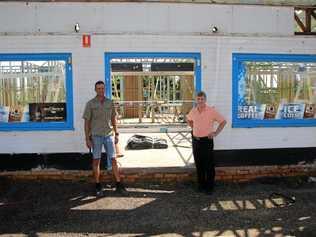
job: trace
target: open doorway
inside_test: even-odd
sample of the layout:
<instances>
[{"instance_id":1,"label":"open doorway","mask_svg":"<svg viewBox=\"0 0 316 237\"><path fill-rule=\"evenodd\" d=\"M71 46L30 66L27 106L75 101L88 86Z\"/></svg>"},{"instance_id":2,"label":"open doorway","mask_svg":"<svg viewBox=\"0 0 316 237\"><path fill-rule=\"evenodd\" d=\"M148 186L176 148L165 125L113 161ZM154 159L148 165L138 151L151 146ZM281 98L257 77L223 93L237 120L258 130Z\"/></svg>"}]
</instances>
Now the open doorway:
<instances>
[{"instance_id":1,"label":"open doorway","mask_svg":"<svg viewBox=\"0 0 316 237\"><path fill-rule=\"evenodd\" d=\"M142 132L155 132L176 131L187 127L185 115L189 112L193 105L194 101L195 92L201 89L200 53L105 53L106 73L106 80L107 96L113 99L117 107L119 127L126 132L132 128L134 130L140 128Z\"/></svg>"},{"instance_id":2,"label":"open doorway","mask_svg":"<svg viewBox=\"0 0 316 237\"><path fill-rule=\"evenodd\" d=\"M186 114L190 111L194 104L194 97L197 91L201 90L201 66L200 53L105 53L105 70L106 96L113 99L118 112L118 125L120 133L120 142L121 146L125 146L132 135L139 134L159 138L166 139L168 143L168 148L159 150L154 153L152 149L140 150L124 150L125 158L120 161L124 167L185 167L193 164L190 130L186 122Z\"/></svg>"}]
</instances>

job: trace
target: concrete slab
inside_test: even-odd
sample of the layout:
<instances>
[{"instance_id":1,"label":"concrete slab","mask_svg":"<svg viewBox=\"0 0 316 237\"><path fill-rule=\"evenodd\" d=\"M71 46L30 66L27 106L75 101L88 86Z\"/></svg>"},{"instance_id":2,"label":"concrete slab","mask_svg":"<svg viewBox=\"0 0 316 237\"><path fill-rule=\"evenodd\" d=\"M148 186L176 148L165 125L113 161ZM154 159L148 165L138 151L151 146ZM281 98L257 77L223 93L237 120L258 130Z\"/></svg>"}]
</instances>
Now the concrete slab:
<instances>
[{"instance_id":1,"label":"concrete slab","mask_svg":"<svg viewBox=\"0 0 316 237\"><path fill-rule=\"evenodd\" d=\"M119 143L124 157L118 159L119 163L122 168L133 168L140 167L138 168L159 167L191 167L194 165L194 161L192 153L191 137L190 133L186 132L179 132L175 133L144 133L140 135L142 135L166 139L168 144L168 149L154 149L132 150L127 150L126 147L129 138L135 134L133 133L120 133L120 141Z\"/></svg>"}]
</instances>

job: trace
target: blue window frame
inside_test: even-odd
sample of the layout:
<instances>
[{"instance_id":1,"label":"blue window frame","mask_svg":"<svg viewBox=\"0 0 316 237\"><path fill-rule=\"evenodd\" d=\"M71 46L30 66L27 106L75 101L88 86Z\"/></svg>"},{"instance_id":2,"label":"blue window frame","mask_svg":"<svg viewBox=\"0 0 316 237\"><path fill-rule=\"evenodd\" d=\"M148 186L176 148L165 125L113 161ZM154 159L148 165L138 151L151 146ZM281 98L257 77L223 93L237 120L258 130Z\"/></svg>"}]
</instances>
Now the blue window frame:
<instances>
[{"instance_id":1,"label":"blue window frame","mask_svg":"<svg viewBox=\"0 0 316 237\"><path fill-rule=\"evenodd\" d=\"M71 53L41 53L37 54L0 54L0 131L25 131L48 130L73 130L73 108L72 63L72 57Z\"/></svg>"},{"instance_id":2,"label":"blue window frame","mask_svg":"<svg viewBox=\"0 0 316 237\"><path fill-rule=\"evenodd\" d=\"M182 52L184 53L164 52L147 52L106 52L104 58L105 56L105 74L106 96L109 98L113 97L112 96L112 92L111 73L111 60L113 59L117 59L140 58L174 58L189 59L193 59L195 62L195 82L194 80L195 91L200 91L201 89L201 57L200 53L193 53L195 52L190 53Z\"/></svg>"},{"instance_id":3,"label":"blue window frame","mask_svg":"<svg viewBox=\"0 0 316 237\"><path fill-rule=\"evenodd\" d=\"M316 55L276 54L261 54L233 53L232 58L233 69L232 72L233 85L232 102L232 127L279 127L302 126L316 126Z\"/></svg>"}]
</instances>

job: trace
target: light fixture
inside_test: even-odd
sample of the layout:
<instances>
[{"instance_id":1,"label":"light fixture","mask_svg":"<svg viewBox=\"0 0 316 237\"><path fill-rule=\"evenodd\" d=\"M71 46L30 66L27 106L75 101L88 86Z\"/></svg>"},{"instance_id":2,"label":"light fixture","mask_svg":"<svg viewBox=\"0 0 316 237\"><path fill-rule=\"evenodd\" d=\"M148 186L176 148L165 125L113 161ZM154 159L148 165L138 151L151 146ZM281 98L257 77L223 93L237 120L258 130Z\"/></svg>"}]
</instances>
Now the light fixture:
<instances>
[{"instance_id":1,"label":"light fixture","mask_svg":"<svg viewBox=\"0 0 316 237\"><path fill-rule=\"evenodd\" d=\"M215 33L217 33L218 32L218 28L215 26L212 27L212 32Z\"/></svg>"},{"instance_id":2,"label":"light fixture","mask_svg":"<svg viewBox=\"0 0 316 237\"><path fill-rule=\"evenodd\" d=\"M80 26L79 23L76 23L74 27L74 30L77 34L80 30Z\"/></svg>"}]
</instances>

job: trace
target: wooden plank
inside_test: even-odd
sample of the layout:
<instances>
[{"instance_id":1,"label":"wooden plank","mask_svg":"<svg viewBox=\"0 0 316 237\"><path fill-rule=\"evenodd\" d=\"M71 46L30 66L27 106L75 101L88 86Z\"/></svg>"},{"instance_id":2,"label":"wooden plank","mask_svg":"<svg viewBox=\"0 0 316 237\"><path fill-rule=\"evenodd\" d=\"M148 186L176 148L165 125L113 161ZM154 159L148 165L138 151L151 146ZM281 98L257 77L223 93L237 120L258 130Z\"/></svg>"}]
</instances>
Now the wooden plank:
<instances>
[{"instance_id":1,"label":"wooden plank","mask_svg":"<svg viewBox=\"0 0 316 237\"><path fill-rule=\"evenodd\" d=\"M306 29L304 24L303 23L297 15L298 14L294 13L294 18L297 23L303 32L306 33Z\"/></svg>"},{"instance_id":2,"label":"wooden plank","mask_svg":"<svg viewBox=\"0 0 316 237\"><path fill-rule=\"evenodd\" d=\"M137 79L137 93L138 91L137 95L138 101L143 100L144 100L143 95L143 77L138 76ZM138 107L138 113L139 123L142 123L143 111L143 105L139 104Z\"/></svg>"},{"instance_id":3,"label":"wooden plank","mask_svg":"<svg viewBox=\"0 0 316 237\"><path fill-rule=\"evenodd\" d=\"M124 81L124 96L125 100L130 101L138 101L138 94L137 90L138 90L137 84L138 78L137 76L125 76ZM126 106L124 110L124 117L127 118L135 118L139 116L138 113L138 108L134 107L131 107L127 105L124 106Z\"/></svg>"},{"instance_id":4,"label":"wooden plank","mask_svg":"<svg viewBox=\"0 0 316 237\"><path fill-rule=\"evenodd\" d=\"M305 17L305 27L307 32L311 32L311 15L312 9L306 9L305 14L306 12Z\"/></svg>"},{"instance_id":5,"label":"wooden plank","mask_svg":"<svg viewBox=\"0 0 316 237\"><path fill-rule=\"evenodd\" d=\"M304 7L308 7L315 6L315 2L312 0L263 0L259 1L247 0L195 0L132 0L134 1L128 0L29 0L26 2L54 2L52 3L61 2L102 2L106 3L119 2L146 2L151 3L155 2L170 3L182 3L199 4L203 3L204 4L219 4L228 5L226 4L235 5L244 5L279 6L291 6L298 7L296 6ZM8 2L25 2L25 0L5 0Z\"/></svg>"},{"instance_id":6,"label":"wooden plank","mask_svg":"<svg viewBox=\"0 0 316 237\"><path fill-rule=\"evenodd\" d=\"M316 20L316 10L314 8L311 12L311 17L312 15L315 20Z\"/></svg>"}]
</instances>

